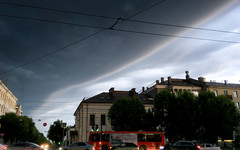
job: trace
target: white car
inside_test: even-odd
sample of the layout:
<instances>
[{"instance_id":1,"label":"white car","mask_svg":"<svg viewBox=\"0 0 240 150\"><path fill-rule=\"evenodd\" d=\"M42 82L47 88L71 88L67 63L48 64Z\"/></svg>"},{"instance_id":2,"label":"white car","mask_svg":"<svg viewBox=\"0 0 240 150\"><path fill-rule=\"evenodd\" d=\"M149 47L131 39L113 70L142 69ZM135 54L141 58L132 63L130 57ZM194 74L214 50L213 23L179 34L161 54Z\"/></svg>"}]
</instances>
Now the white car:
<instances>
[{"instance_id":1,"label":"white car","mask_svg":"<svg viewBox=\"0 0 240 150\"><path fill-rule=\"evenodd\" d=\"M43 150L38 144L30 142L22 142L14 144L10 146L5 150Z\"/></svg>"},{"instance_id":2,"label":"white car","mask_svg":"<svg viewBox=\"0 0 240 150\"><path fill-rule=\"evenodd\" d=\"M0 144L0 150L4 150L8 148L8 146L6 145Z\"/></svg>"},{"instance_id":3,"label":"white car","mask_svg":"<svg viewBox=\"0 0 240 150\"><path fill-rule=\"evenodd\" d=\"M95 150L94 146L89 144L90 143L84 142L78 142L74 143L68 146L63 147L63 150Z\"/></svg>"},{"instance_id":4,"label":"white car","mask_svg":"<svg viewBox=\"0 0 240 150\"><path fill-rule=\"evenodd\" d=\"M216 147L215 145L208 143L204 143L200 145L200 150L221 150L221 148L220 147Z\"/></svg>"}]
</instances>

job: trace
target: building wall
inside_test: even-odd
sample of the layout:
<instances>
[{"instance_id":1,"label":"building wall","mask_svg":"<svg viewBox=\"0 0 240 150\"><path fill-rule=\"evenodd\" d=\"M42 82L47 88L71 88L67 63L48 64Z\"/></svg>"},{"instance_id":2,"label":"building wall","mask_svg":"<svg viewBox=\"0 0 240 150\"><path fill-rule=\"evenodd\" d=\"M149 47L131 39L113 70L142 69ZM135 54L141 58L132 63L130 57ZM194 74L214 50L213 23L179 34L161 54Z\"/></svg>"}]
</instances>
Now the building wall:
<instances>
[{"instance_id":1,"label":"building wall","mask_svg":"<svg viewBox=\"0 0 240 150\"><path fill-rule=\"evenodd\" d=\"M108 111L112 104L106 103L84 103L86 102L82 103L77 111L76 116L76 124L75 122L76 129L78 132L78 141L88 142L89 132L91 131L92 125L90 125L90 115L94 115L95 121L95 125L98 125L99 129L101 129L100 123L101 121L101 115L105 115L106 123L106 125L102 125L102 131L110 131L112 130L110 125L107 119L107 115Z\"/></svg>"},{"instance_id":2,"label":"building wall","mask_svg":"<svg viewBox=\"0 0 240 150\"><path fill-rule=\"evenodd\" d=\"M215 93L216 97L218 95L226 95L226 93L228 97L231 98L236 105L239 110L240 108L240 88L228 87L229 86L224 87L220 87L212 86L214 87L210 87L207 89ZM226 92L227 90L227 94Z\"/></svg>"},{"instance_id":3,"label":"building wall","mask_svg":"<svg viewBox=\"0 0 240 150\"><path fill-rule=\"evenodd\" d=\"M101 129L101 115L105 115L105 117L106 125L102 125L102 131L112 131L112 129L109 121L108 120L108 111L112 105L112 103L81 103L80 106L77 111L75 118L75 127L78 132L78 141L88 142L89 134L91 130L92 126L90 123L90 115L94 115L95 117L95 125L98 125L100 131ZM145 109L147 110L153 107L153 105L147 104L149 105L145 105Z\"/></svg>"},{"instance_id":4,"label":"building wall","mask_svg":"<svg viewBox=\"0 0 240 150\"><path fill-rule=\"evenodd\" d=\"M235 86L228 85L224 86L219 84L219 86L210 86L207 88L205 80L202 78L198 78L202 80L193 80L189 78L186 79L188 80L180 79L171 79L169 76L168 79L169 81L165 82L163 78L161 78L161 83L157 80L155 85L151 85L153 86L146 88L148 89L143 89L141 94L145 94L149 96L153 99L157 93L164 89L170 88L173 92L178 93L176 92L187 90L193 92L196 96L201 91L209 90L213 92L217 90L218 95L222 95L224 94L231 98L236 104L239 109L240 107L240 88L239 86L233 87ZM86 142L88 141L89 133L91 130L92 125L90 123L90 116L94 114L95 124L96 125L98 125L100 130L101 128L100 124L101 120L101 115L105 114L106 118L106 125L102 125L102 131L110 131L112 130L110 124L107 119L107 114L109 109L112 105L112 103L87 103L83 101L79 106L75 113L75 127L78 132L78 141L82 141ZM153 108L153 103L151 104L145 104L145 109L147 110L151 108ZM227 95L226 93L227 90Z\"/></svg>"},{"instance_id":5,"label":"building wall","mask_svg":"<svg viewBox=\"0 0 240 150\"><path fill-rule=\"evenodd\" d=\"M5 115L5 113L12 112L16 113L16 105L18 100L8 88L8 87L4 85L4 84L0 79L0 116L3 115Z\"/></svg>"}]
</instances>

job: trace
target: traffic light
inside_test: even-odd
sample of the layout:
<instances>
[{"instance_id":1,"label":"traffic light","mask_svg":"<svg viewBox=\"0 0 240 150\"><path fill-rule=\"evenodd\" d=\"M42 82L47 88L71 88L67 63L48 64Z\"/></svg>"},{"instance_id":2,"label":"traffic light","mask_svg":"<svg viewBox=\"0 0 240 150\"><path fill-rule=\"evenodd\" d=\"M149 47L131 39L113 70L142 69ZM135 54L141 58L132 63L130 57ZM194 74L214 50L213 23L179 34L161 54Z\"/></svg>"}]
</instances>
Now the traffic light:
<instances>
[{"instance_id":1,"label":"traffic light","mask_svg":"<svg viewBox=\"0 0 240 150\"><path fill-rule=\"evenodd\" d=\"M96 125L96 131L99 131L98 125Z\"/></svg>"},{"instance_id":2,"label":"traffic light","mask_svg":"<svg viewBox=\"0 0 240 150\"><path fill-rule=\"evenodd\" d=\"M60 140L57 144L60 146L61 144Z\"/></svg>"},{"instance_id":3,"label":"traffic light","mask_svg":"<svg viewBox=\"0 0 240 150\"><path fill-rule=\"evenodd\" d=\"M94 125L91 126L91 131L94 131Z\"/></svg>"}]
</instances>

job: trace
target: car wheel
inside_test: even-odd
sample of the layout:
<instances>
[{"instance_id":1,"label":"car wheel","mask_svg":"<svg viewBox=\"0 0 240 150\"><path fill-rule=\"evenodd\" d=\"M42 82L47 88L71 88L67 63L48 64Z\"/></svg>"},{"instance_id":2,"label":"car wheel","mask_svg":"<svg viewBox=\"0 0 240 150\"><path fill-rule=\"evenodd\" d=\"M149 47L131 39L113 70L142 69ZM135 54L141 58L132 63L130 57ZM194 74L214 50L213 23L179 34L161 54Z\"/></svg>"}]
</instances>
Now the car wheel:
<instances>
[{"instance_id":1,"label":"car wheel","mask_svg":"<svg viewBox=\"0 0 240 150\"><path fill-rule=\"evenodd\" d=\"M102 148L102 150L108 150L108 146L107 145L103 145Z\"/></svg>"},{"instance_id":2,"label":"car wheel","mask_svg":"<svg viewBox=\"0 0 240 150\"><path fill-rule=\"evenodd\" d=\"M147 150L146 146L140 146L139 150Z\"/></svg>"}]
</instances>

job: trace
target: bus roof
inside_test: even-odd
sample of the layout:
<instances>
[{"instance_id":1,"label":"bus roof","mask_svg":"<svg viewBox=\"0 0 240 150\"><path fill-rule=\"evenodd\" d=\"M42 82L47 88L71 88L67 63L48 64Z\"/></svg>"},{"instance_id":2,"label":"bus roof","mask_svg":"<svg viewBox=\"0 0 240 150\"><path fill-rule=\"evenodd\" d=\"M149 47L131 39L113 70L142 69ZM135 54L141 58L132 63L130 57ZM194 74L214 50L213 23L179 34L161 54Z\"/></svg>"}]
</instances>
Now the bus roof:
<instances>
[{"instance_id":1,"label":"bus roof","mask_svg":"<svg viewBox=\"0 0 240 150\"><path fill-rule=\"evenodd\" d=\"M102 131L103 134L104 133L123 133L121 134L128 133L141 133L144 134L142 133L155 134L164 134L164 132L156 131ZM94 134L99 133L100 134L102 132L99 131L93 131L89 133L91 134L96 133Z\"/></svg>"}]
</instances>

